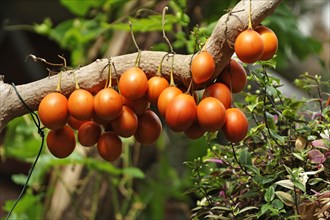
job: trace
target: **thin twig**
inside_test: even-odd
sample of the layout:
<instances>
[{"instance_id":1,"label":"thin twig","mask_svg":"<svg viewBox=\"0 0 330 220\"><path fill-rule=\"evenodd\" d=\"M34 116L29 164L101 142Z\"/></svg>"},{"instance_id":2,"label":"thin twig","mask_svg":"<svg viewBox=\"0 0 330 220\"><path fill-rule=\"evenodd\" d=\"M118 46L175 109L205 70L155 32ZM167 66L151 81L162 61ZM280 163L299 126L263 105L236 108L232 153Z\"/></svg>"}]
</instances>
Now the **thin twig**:
<instances>
[{"instance_id":1,"label":"thin twig","mask_svg":"<svg viewBox=\"0 0 330 220\"><path fill-rule=\"evenodd\" d=\"M235 161L236 161L241 169L244 173L252 178L254 177L249 173L247 171L240 163L237 157L234 147L233 143L231 143L231 147Z\"/></svg>"},{"instance_id":2,"label":"thin twig","mask_svg":"<svg viewBox=\"0 0 330 220\"><path fill-rule=\"evenodd\" d=\"M28 186L29 181L31 177L36 165L41 154L43 149L45 135L44 132L41 127L41 123L37 114L29 108L21 96L18 92L14 83L12 85L18 97L23 104L29 111L31 117L35 124L38 129L38 132L41 138L41 142L39 150L34 162L33 163L29 171L27 178L23 187L13 206L9 212L6 217L6 220L8 220L10 216L21 199L25 193Z\"/></svg>"},{"instance_id":3,"label":"thin twig","mask_svg":"<svg viewBox=\"0 0 330 220\"><path fill-rule=\"evenodd\" d=\"M166 12L168 9L168 7L164 7L162 15L162 27L163 37L166 41L170 48L170 53L174 53L173 54L175 53L171 44L165 33L165 16Z\"/></svg>"},{"instance_id":4,"label":"thin twig","mask_svg":"<svg viewBox=\"0 0 330 220\"><path fill-rule=\"evenodd\" d=\"M130 30L132 39L135 46L137 48L138 54L135 61L135 66L138 67L140 66L141 52L141 51L137 43L134 35L131 21L129 21Z\"/></svg>"},{"instance_id":5,"label":"thin twig","mask_svg":"<svg viewBox=\"0 0 330 220\"><path fill-rule=\"evenodd\" d=\"M53 63L49 62L43 58L38 57L32 54L30 54L26 57L25 62L26 62L28 58L31 58L34 62L38 62L38 61L46 64L51 66L58 67L62 67L66 64L60 63L62 64Z\"/></svg>"}]
</instances>

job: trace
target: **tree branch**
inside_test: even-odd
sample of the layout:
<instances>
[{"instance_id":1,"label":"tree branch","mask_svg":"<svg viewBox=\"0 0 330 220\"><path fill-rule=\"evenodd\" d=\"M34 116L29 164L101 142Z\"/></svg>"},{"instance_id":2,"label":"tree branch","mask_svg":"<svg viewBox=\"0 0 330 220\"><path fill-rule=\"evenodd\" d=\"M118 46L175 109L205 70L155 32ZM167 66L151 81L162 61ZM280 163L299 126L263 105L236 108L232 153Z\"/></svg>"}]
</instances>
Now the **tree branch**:
<instances>
[{"instance_id":1,"label":"tree branch","mask_svg":"<svg viewBox=\"0 0 330 220\"><path fill-rule=\"evenodd\" d=\"M246 29L248 25L248 12L249 0L245 0L240 2L229 12L221 17L217 23L206 45L206 49L212 54L216 62L216 70L212 79L214 79L223 69L233 54L233 44L236 38L241 31ZM102 74L101 70L108 64L108 59L99 59L94 62L79 69L63 72L62 79L62 93L68 96L75 88L72 71L75 71L80 87L88 90L95 94L104 86L107 74L107 69ZM11 85L4 83L3 78L0 77L0 133L8 122L16 117L26 114L28 111L21 103ZM45 78L31 83L17 86L18 91L26 103L31 109L36 110L42 98L47 94L54 91L57 84L58 76L55 75L49 78ZM174 61L174 71L175 83L187 86L191 80L190 71L190 62L193 55L182 55L176 54ZM253 26L257 25L274 11L282 0L266 0L268 1L253 0L252 5L252 22ZM156 72L160 61L167 52L142 51L141 63L140 67L144 70L148 77L153 76ZM127 69L134 66L134 62L136 57L136 53L113 57L111 58L114 63L118 74L122 74ZM169 78L171 59L165 60L163 63L162 73L164 77ZM196 88L202 88L203 85L196 85Z\"/></svg>"}]
</instances>

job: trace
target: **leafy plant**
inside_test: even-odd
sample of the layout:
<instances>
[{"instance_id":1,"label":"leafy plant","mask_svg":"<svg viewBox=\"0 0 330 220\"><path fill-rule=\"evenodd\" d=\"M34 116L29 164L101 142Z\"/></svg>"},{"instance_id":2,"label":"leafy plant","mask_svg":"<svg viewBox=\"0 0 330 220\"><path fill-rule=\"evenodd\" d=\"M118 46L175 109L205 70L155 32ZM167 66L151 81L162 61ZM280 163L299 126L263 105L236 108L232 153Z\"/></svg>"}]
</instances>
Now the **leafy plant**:
<instances>
[{"instance_id":1,"label":"leafy plant","mask_svg":"<svg viewBox=\"0 0 330 220\"><path fill-rule=\"evenodd\" d=\"M321 87L329 87L329 81L322 81L321 77L306 73L296 80L296 84L306 89L311 93L316 91L317 97L305 98L301 100L286 97L280 90L281 81L271 74L270 67L275 67L273 62L260 62L259 67L250 69L249 82L258 86L258 89L248 91L245 95L245 102L238 104L250 117L250 129L246 138L240 144L226 143L221 132L207 136L209 148L207 155L202 159L195 160L187 163L191 169L195 183L194 187L189 191L201 196L192 216L196 219L203 217L218 219L253 219L257 218L268 219L278 218L283 219L295 219L299 217L317 216L325 219L329 217L329 201L325 198L329 195L330 185L329 177L330 151L329 127L330 117L330 107L325 105L328 94L322 91ZM313 208L309 209L305 208L310 204L314 204Z\"/></svg>"}]
</instances>

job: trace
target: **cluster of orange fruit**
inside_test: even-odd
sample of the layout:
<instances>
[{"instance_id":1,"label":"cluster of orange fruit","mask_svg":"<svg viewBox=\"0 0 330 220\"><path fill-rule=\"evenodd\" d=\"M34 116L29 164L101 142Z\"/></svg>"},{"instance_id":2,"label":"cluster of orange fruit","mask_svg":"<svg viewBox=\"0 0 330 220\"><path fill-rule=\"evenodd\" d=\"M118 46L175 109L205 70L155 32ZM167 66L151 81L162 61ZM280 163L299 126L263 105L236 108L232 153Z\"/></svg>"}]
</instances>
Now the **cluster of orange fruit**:
<instances>
[{"instance_id":1,"label":"cluster of orange fruit","mask_svg":"<svg viewBox=\"0 0 330 220\"><path fill-rule=\"evenodd\" d=\"M149 102L145 95L148 88L148 80L144 72L140 68L134 67L126 71L121 77L119 81L118 87L121 92L121 95L113 87L107 87L101 90L94 96L88 91L84 89L77 89L71 93L68 98L58 92L54 92L47 95L43 98L39 105L38 111L40 119L44 126L52 130L47 135L47 145L50 152L55 156L59 158L64 158L70 155L76 147L76 138L73 129L77 130L77 138L80 144L86 147L97 145L97 149L101 157L108 161L115 161L121 155L122 149L122 142L120 137L129 137L133 135L137 141L143 144L151 144L155 142L161 134L162 128L161 122L157 115L149 109Z\"/></svg>"},{"instance_id":2,"label":"cluster of orange fruit","mask_svg":"<svg viewBox=\"0 0 330 220\"><path fill-rule=\"evenodd\" d=\"M272 58L277 51L278 47L278 40L276 34L269 28L265 26L259 26L254 29L250 28L244 31L239 34L235 41L235 48L234 48L238 58L243 62L248 63L253 63L259 60L268 60Z\"/></svg>"},{"instance_id":3,"label":"cluster of orange fruit","mask_svg":"<svg viewBox=\"0 0 330 220\"><path fill-rule=\"evenodd\" d=\"M233 98L232 93L240 93L244 88L247 81L247 75L245 70L242 65L232 58L230 61L215 81L204 90L201 101L197 104L197 116L193 127L185 132L188 137L195 138L202 136L205 131L212 132L222 130L225 136L229 141L237 143L244 139L248 130L248 122L243 112L238 108L232 106ZM204 68L203 65L214 66L214 61L210 59L208 62L200 62L200 56L211 56L205 51L200 53L193 59L191 71L194 81L200 83L206 81L211 77L205 77L201 82L200 72L203 72L203 69L207 69L207 67ZM194 64L197 59L198 63ZM211 74L213 74L214 68Z\"/></svg>"},{"instance_id":4,"label":"cluster of orange fruit","mask_svg":"<svg viewBox=\"0 0 330 220\"><path fill-rule=\"evenodd\" d=\"M150 105L157 107L159 113L165 120L168 127L175 132L183 132L190 138L195 139L201 137L206 132L213 132L221 130L229 141L237 143L244 139L248 130L248 120L240 109L232 107L232 93L239 93L245 86L247 78L244 68L236 60L232 59L215 81L204 90L201 100L196 96L184 92L174 85L170 85L166 79L159 75L154 76L148 79L142 69L135 67L130 68L121 75L116 89L110 86L100 90L94 97L89 91L82 89L75 89L68 98L57 92L46 95L39 104L39 116L43 125L51 130L47 136L47 145L50 152L58 158L65 158L72 153L76 145L76 138L73 129L77 129L77 138L80 144L87 147L96 146L101 158L111 162L117 160L122 152L122 142L120 137L135 137L136 141L144 145L149 145L156 142L162 132L162 124L157 114L150 109ZM191 64L192 79L197 84L205 82L211 78L215 69L215 63L211 54L204 50L194 57ZM242 43L241 34L247 35L242 31L235 43L235 50L239 58L245 62L250 62L251 55L242 55L237 48L241 48L238 43ZM267 42L263 42L262 54L268 58ZM254 40L245 44L255 44Z\"/></svg>"}]
</instances>

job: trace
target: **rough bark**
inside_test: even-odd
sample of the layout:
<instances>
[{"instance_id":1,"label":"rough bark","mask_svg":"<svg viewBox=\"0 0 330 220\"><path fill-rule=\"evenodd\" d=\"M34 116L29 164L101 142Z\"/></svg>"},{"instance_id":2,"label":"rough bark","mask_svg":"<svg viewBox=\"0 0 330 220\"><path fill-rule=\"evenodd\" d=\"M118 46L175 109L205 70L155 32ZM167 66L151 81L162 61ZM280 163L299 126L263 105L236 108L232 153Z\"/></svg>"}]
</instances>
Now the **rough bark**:
<instances>
[{"instance_id":1,"label":"rough bark","mask_svg":"<svg viewBox=\"0 0 330 220\"><path fill-rule=\"evenodd\" d=\"M216 70L214 73L213 79L218 75L228 62L233 53L233 44L238 34L248 26L248 16L249 0L245 0L238 3L231 11L221 17L217 23L212 34L206 44L206 48L214 57L216 64ZM26 114L28 111L23 105L11 85L4 83L3 78L0 78L0 133L8 122L16 117ZM99 59L90 64L75 70L79 83L80 87L95 93L104 86L107 74L105 70L103 73L101 71L107 63L108 59ZM49 78L45 78L41 80L26 84L17 86L18 91L26 103L31 109L36 110L42 98L47 94L54 91L59 77L56 75ZM253 27L257 25L274 11L282 0L252 0L252 21ZM193 55L186 55L176 54L174 61L174 74L176 83L181 84L188 85L191 79L190 72L190 62ZM166 52L143 51L142 54L140 67L144 70L148 77L150 77L155 74L160 61ZM136 53L113 57L112 60L114 61L118 74L122 74L126 70L134 65ZM62 93L67 96L75 89L74 84L72 71L65 71L62 77ZM163 64L162 74L167 78L169 78L171 59L166 60ZM198 88L202 88L200 84Z\"/></svg>"}]
</instances>

